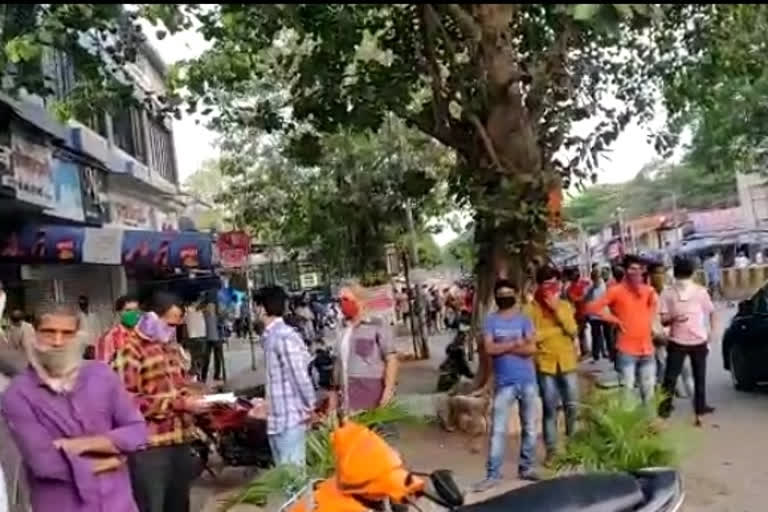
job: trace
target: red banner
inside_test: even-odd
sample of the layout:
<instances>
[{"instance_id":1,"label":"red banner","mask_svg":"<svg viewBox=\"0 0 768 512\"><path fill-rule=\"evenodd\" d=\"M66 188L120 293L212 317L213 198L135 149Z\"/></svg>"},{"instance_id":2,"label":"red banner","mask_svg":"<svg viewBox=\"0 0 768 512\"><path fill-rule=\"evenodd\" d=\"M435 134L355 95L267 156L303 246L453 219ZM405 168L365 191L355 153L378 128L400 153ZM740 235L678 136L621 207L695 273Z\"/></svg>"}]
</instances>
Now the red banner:
<instances>
[{"instance_id":1,"label":"red banner","mask_svg":"<svg viewBox=\"0 0 768 512\"><path fill-rule=\"evenodd\" d=\"M218 235L217 243L221 265L226 268L234 268L245 267L248 262L248 258L250 250L250 238L245 232L239 231L230 231Z\"/></svg>"}]
</instances>

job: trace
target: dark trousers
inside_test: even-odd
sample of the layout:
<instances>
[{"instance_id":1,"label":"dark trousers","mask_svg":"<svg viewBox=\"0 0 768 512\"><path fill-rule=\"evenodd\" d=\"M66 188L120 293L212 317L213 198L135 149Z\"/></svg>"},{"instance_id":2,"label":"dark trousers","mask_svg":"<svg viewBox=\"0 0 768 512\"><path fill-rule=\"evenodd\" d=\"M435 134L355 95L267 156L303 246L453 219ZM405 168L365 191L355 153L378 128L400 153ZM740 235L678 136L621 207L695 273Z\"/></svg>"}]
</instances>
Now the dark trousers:
<instances>
[{"instance_id":1,"label":"dark trousers","mask_svg":"<svg viewBox=\"0 0 768 512\"><path fill-rule=\"evenodd\" d=\"M691 346L678 344L669 340L667 347L667 357L665 373L663 384L664 398L660 405L659 414L664 417L668 417L673 408L672 400L675 395L676 384L682 371L683 365L686 357L690 357L694 383L694 408L696 416L703 414L706 408L706 362L709 349L706 343Z\"/></svg>"},{"instance_id":2,"label":"dark trousers","mask_svg":"<svg viewBox=\"0 0 768 512\"><path fill-rule=\"evenodd\" d=\"M192 481L196 476L195 460L188 445L176 445L172 446L152 448L131 454L128 460L134 497L138 506L139 512L190 512L190 491Z\"/></svg>"},{"instance_id":3,"label":"dark trousers","mask_svg":"<svg viewBox=\"0 0 768 512\"><path fill-rule=\"evenodd\" d=\"M206 383L207 379L211 356L213 353L214 365L214 380L224 380L226 376L225 373L223 347L223 342L207 340L205 343L205 350L201 370L201 381Z\"/></svg>"},{"instance_id":4,"label":"dark trousers","mask_svg":"<svg viewBox=\"0 0 768 512\"><path fill-rule=\"evenodd\" d=\"M597 319L589 319L589 324L591 333L592 345L591 349L593 360L598 362L603 357L610 357L607 347L607 331L611 328L604 321Z\"/></svg>"},{"instance_id":5,"label":"dark trousers","mask_svg":"<svg viewBox=\"0 0 768 512\"><path fill-rule=\"evenodd\" d=\"M189 338L183 344L184 348L190 353L191 359L191 373L201 380L202 380L202 369L207 356L210 357L206 350L207 346L207 341L203 338Z\"/></svg>"},{"instance_id":6,"label":"dark trousers","mask_svg":"<svg viewBox=\"0 0 768 512\"><path fill-rule=\"evenodd\" d=\"M582 358L586 357L589 352L589 347L587 341L586 332L586 328L587 324L586 320L577 320L579 345L581 356Z\"/></svg>"}]
</instances>

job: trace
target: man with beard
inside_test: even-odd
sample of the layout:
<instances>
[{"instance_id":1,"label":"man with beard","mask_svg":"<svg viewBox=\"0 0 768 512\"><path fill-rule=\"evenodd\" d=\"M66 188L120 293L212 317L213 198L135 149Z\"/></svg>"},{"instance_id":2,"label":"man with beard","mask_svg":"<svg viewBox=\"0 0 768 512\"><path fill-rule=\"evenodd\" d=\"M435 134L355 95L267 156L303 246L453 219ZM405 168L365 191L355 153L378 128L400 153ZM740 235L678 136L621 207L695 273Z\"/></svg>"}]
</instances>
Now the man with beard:
<instances>
[{"instance_id":1,"label":"man with beard","mask_svg":"<svg viewBox=\"0 0 768 512\"><path fill-rule=\"evenodd\" d=\"M183 311L180 299L173 294L158 292L152 298L150 311L143 314L128 340L112 361L112 366L122 379L124 387L133 397L146 421L148 430L148 448L129 456L129 463L134 494L140 512L189 512L191 483L196 474L195 462L189 444L196 436L192 414L205 411L207 406L202 398L191 393L180 346L173 342L177 328L183 321Z\"/></svg>"},{"instance_id":2,"label":"man with beard","mask_svg":"<svg viewBox=\"0 0 768 512\"><path fill-rule=\"evenodd\" d=\"M133 512L137 510L132 493L125 455L142 447L147 441L147 432L144 420L115 374L104 363L83 361L83 341L79 333L78 315L74 312L61 307L42 311L37 315L35 340L26 347L29 367L14 378L0 400L3 416L22 457L31 490L32 509L36 512L94 512L106 510L117 512Z\"/></svg>"}]
</instances>

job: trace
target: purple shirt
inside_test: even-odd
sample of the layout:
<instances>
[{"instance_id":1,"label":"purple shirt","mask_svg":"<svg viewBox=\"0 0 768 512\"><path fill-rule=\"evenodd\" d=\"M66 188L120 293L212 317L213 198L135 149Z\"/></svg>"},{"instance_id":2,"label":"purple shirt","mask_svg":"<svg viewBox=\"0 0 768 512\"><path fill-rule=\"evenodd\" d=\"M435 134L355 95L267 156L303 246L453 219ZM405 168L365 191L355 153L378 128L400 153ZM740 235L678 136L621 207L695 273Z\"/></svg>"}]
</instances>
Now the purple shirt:
<instances>
[{"instance_id":1,"label":"purple shirt","mask_svg":"<svg viewBox=\"0 0 768 512\"><path fill-rule=\"evenodd\" d=\"M144 420L115 373L102 362L85 362L79 372L73 390L67 393L57 394L44 384L33 369L29 368L15 377L0 399L2 414L23 459L31 491L32 507L35 512L135 512L137 508L133 497L127 466L97 475L92 474L89 460L82 456L71 456L54 447L53 443L56 439L100 435L108 436L122 453L135 451L147 444L147 432Z\"/></svg>"}]
</instances>

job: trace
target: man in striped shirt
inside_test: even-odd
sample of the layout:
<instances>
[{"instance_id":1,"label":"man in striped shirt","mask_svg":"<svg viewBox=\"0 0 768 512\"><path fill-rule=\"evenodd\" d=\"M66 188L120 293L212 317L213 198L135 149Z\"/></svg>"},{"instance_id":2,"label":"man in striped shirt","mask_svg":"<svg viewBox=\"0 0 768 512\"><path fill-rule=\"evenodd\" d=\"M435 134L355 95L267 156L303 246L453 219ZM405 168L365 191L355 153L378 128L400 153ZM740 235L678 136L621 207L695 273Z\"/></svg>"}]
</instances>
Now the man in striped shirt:
<instances>
[{"instance_id":1,"label":"man in striped shirt","mask_svg":"<svg viewBox=\"0 0 768 512\"><path fill-rule=\"evenodd\" d=\"M275 286L262 289L258 302L264 309L263 321L265 326L263 337L263 344L267 374L266 381L266 395L269 411L267 418L267 430L273 455L277 464L289 464L303 467L305 462L305 448L306 432L313 415L316 402L315 391L309 375L310 356L306 346L300 335L283 321L288 294L280 287Z\"/></svg>"}]
</instances>

